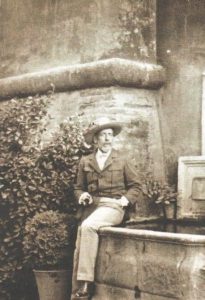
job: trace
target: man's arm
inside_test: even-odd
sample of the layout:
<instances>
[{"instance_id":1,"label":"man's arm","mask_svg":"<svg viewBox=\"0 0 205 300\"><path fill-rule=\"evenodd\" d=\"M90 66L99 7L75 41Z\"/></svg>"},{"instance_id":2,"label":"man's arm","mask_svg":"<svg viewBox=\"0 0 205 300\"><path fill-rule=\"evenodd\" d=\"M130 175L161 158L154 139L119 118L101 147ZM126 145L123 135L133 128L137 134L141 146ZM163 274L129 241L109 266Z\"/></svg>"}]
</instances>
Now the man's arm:
<instances>
[{"instance_id":1,"label":"man's arm","mask_svg":"<svg viewBox=\"0 0 205 300\"><path fill-rule=\"evenodd\" d=\"M138 179L137 173L135 168L131 162L128 162L126 159L124 169L124 173L125 183L127 191L123 196L126 197L131 204L134 204L137 200L137 198L140 192L140 183Z\"/></svg>"},{"instance_id":2,"label":"man's arm","mask_svg":"<svg viewBox=\"0 0 205 300\"><path fill-rule=\"evenodd\" d=\"M74 186L74 194L77 201L78 201L81 195L85 192L87 192L87 186L86 177L84 171L83 172L84 166L84 158L82 157L79 163L77 176L76 180L76 184Z\"/></svg>"},{"instance_id":3,"label":"man's arm","mask_svg":"<svg viewBox=\"0 0 205 300\"><path fill-rule=\"evenodd\" d=\"M88 204L92 204L93 200L91 196L87 191L87 182L85 174L83 170L84 168L84 158L82 157L79 164L77 178L76 183L74 186L74 193L75 197L79 204L87 205Z\"/></svg>"}]
</instances>

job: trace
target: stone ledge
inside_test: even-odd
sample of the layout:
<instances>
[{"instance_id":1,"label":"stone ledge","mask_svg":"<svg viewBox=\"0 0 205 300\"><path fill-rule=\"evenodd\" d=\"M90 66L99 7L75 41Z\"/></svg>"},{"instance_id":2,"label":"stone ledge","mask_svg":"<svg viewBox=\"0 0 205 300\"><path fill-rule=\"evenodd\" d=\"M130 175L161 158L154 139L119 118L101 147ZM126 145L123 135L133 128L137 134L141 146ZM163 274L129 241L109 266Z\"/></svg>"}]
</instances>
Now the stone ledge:
<instances>
[{"instance_id":1,"label":"stone ledge","mask_svg":"<svg viewBox=\"0 0 205 300\"><path fill-rule=\"evenodd\" d=\"M81 89L99 87L105 87L118 85L120 86L149 89L159 89L165 81L165 71L163 67L158 65L145 63L123 59L117 58L111 58L113 59L102 60L94 62L69 66L54 68L39 72L25 74L17 76L0 79L0 99L12 98L12 97L46 93L50 90L54 90L56 92Z\"/></svg>"},{"instance_id":2,"label":"stone ledge","mask_svg":"<svg viewBox=\"0 0 205 300\"><path fill-rule=\"evenodd\" d=\"M125 239L126 238L138 239L146 241L155 241L172 244L177 244L191 246L200 246L204 247L205 245L205 239L204 235L187 234L181 233L159 232L157 231L138 229L121 228L115 227L106 227L99 230L99 234L102 236L106 236Z\"/></svg>"}]
</instances>

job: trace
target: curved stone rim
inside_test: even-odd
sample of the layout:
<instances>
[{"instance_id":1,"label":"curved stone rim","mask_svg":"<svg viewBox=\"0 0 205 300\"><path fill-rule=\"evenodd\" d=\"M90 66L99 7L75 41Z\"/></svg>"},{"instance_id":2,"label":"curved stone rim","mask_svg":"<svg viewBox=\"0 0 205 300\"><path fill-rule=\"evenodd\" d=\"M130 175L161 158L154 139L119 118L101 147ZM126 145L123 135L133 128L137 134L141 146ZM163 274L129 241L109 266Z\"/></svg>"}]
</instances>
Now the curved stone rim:
<instances>
[{"instance_id":1,"label":"curved stone rim","mask_svg":"<svg viewBox=\"0 0 205 300\"><path fill-rule=\"evenodd\" d=\"M46 93L50 90L57 92L90 88L115 86L119 86L139 88L150 89L158 89L165 83L165 71L163 67L159 65L146 63L118 58L113 58L111 59L101 60L89 63L72 65L54 68L43 71L16 76L0 79L0 99Z\"/></svg>"},{"instance_id":2,"label":"curved stone rim","mask_svg":"<svg viewBox=\"0 0 205 300\"><path fill-rule=\"evenodd\" d=\"M98 233L102 236L106 236L119 237L136 239L143 240L158 242L168 243L173 244L181 244L189 246L195 245L204 247L205 243L205 238L203 235L191 234L179 233L161 232L143 229L135 229L111 227L107 227L105 228L101 228Z\"/></svg>"}]
</instances>

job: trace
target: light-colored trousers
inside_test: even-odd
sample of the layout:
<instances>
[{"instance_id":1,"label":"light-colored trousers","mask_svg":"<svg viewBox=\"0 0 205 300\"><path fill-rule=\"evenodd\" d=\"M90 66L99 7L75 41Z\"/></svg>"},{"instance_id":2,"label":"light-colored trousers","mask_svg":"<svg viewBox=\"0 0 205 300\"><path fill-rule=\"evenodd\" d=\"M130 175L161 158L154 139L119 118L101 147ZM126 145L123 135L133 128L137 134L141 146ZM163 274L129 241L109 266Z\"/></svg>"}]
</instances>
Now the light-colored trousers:
<instances>
[{"instance_id":1,"label":"light-colored trousers","mask_svg":"<svg viewBox=\"0 0 205 300\"><path fill-rule=\"evenodd\" d=\"M78 255L77 280L82 281L94 281L95 267L96 259L97 257L99 240L98 231L101 227L118 225L122 222L124 215L124 211L120 205L113 203L107 197L106 202L103 197L103 201L100 201L98 206L95 211L90 214L82 223L79 229L78 234L76 246L77 247L76 251L79 252Z\"/></svg>"}]
</instances>

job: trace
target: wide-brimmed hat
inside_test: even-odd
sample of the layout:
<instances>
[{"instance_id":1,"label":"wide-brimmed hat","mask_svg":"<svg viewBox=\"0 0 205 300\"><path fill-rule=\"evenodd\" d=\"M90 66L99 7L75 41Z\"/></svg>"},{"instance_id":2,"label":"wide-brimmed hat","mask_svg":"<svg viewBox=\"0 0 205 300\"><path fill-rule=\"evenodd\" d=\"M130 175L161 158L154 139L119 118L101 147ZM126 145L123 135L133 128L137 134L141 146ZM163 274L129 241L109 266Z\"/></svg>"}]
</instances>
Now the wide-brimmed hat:
<instances>
[{"instance_id":1,"label":"wide-brimmed hat","mask_svg":"<svg viewBox=\"0 0 205 300\"><path fill-rule=\"evenodd\" d=\"M86 143L91 144L92 144L94 135L100 131L104 129L109 129L109 128L113 129L113 132L114 136L118 135L120 132L122 128L122 124L121 123L110 119L106 117L101 117L92 122L86 130L85 129L84 136Z\"/></svg>"}]
</instances>

